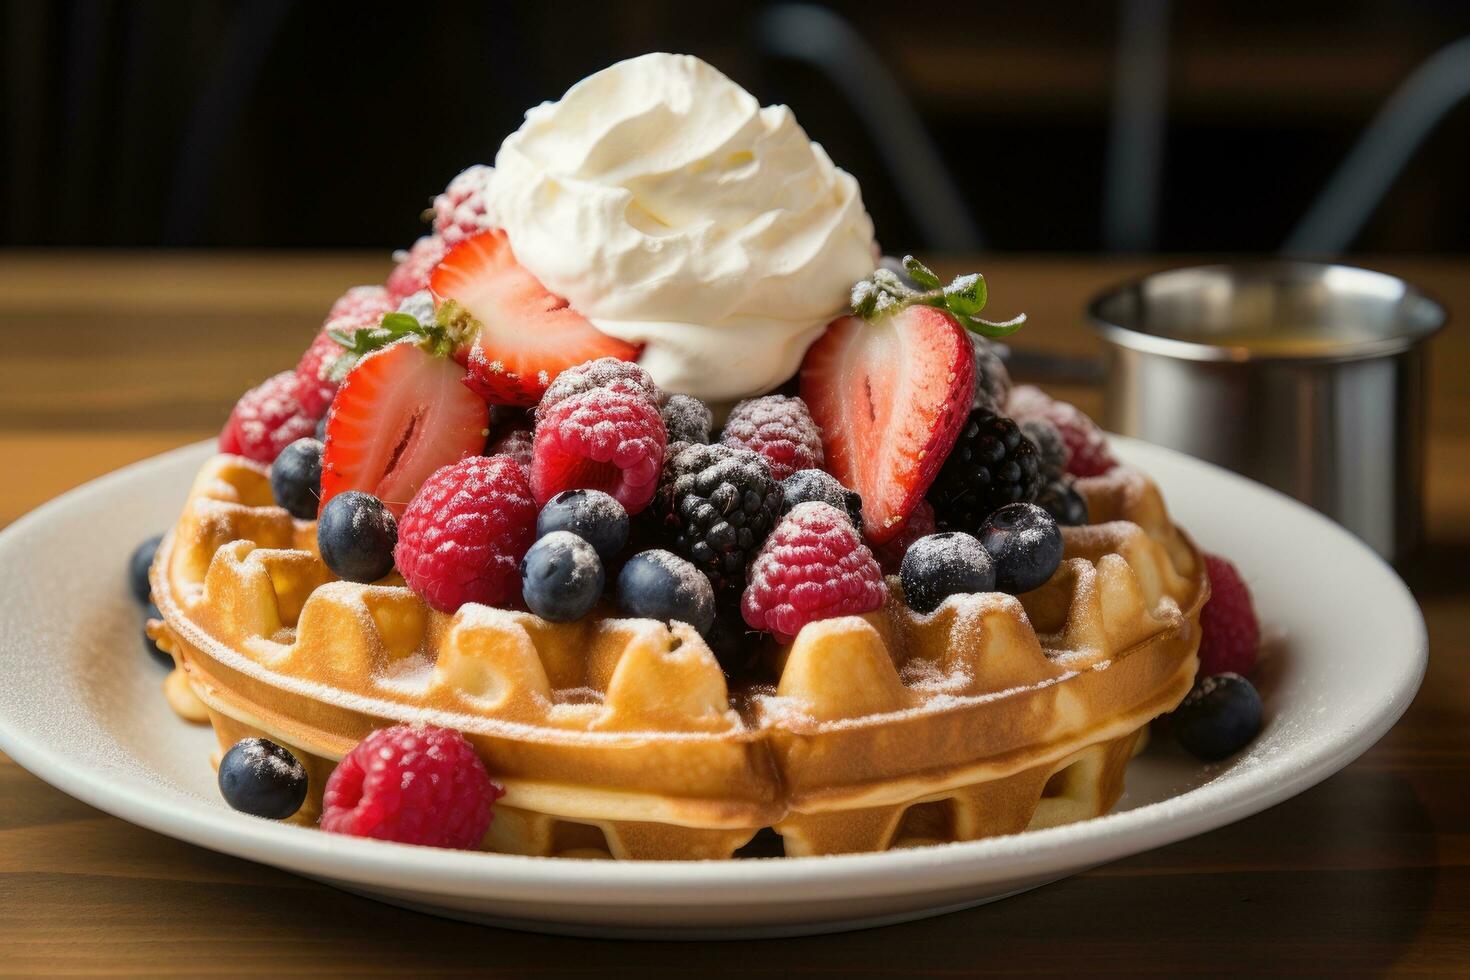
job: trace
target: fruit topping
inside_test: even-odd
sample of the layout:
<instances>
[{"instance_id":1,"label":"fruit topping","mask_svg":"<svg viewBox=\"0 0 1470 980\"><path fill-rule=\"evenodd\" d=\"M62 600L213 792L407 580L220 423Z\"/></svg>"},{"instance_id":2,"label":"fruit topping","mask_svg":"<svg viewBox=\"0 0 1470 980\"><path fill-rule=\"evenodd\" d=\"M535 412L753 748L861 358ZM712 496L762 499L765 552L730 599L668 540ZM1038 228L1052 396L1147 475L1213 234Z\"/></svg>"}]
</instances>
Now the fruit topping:
<instances>
[{"instance_id":1,"label":"fruit topping","mask_svg":"<svg viewBox=\"0 0 1470 980\"><path fill-rule=\"evenodd\" d=\"M1060 480L1066 473L1070 451L1056 426L1046 418L1035 417L1015 420L1021 432L1035 447L1037 454L1038 470L1045 484ZM997 414L1001 414L998 409L991 408Z\"/></svg>"},{"instance_id":2,"label":"fruit topping","mask_svg":"<svg viewBox=\"0 0 1470 980\"><path fill-rule=\"evenodd\" d=\"M1007 367L997 352L994 345L982 337L972 334L971 339L974 350L975 373L974 397L971 408L988 407L997 412L1005 405L1011 388L1011 380Z\"/></svg>"},{"instance_id":3,"label":"fruit topping","mask_svg":"<svg viewBox=\"0 0 1470 980\"><path fill-rule=\"evenodd\" d=\"M288 749L265 738L251 737L236 742L220 760L217 780L222 797L235 810L263 818L281 820L294 815L304 803L308 787L308 775L302 763Z\"/></svg>"},{"instance_id":4,"label":"fruit topping","mask_svg":"<svg viewBox=\"0 0 1470 980\"><path fill-rule=\"evenodd\" d=\"M430 274L446 254L448 246L443 238L437 235L428 235L418 238L408 250L394 251L393 256L396 264L386 281L385 288L388 296L395 305L419 291L428 289Z\"/></svg>"},{"instance_id":5,"label":"fruit topping","mask_svg":"<svg viewBox=\"0 0 1470 980\"><path fill-rule=\"evenodd\" d=\"M488 166L476 163L454 177L444 191L435 197L432 208L434 231L451 245L486 230L490 225L486 212L485 196L494 171Z\"/></svg>"},{"instance_id":6,"label":"fruit topping","mask_svg":"<svg viewBox=\"0 0 1470 980\"><path fill-rule=\"evenodd\" d=\"M799 504L811 501L824 502L845 511L855 527L861 533L864 527L861 495L845 487L832 475L820 469L799 469L780 481L783 498L780 514L784 515Z\"/></svg>"},{"instance_id":7,"label":"fruit topping","mask_svg":"<svg viewBox=\"0 0 1470 980\"><path fill-rule=\"evenodd\" d=\"M534 437L531 429L518 427L506 430L487 445L484 455L488 456L501 455L508 456L524 469L529 482L531 464L534 452Z\"/></svg>"},{"instance_id":8,"label":"fruit topping","mask_svg":"<svg viewBox=\"0 0 1470 980\"><path fill-rule=\"evenodd\" d=\"M790 643L805 624L834 617L861 614L881 607L887 594L879 565L844 511L823 502L803 502L784 517L767 539L751 567L748 584L742 596L743 619L754 629L770 632L781 643Z\"/></svg>"},{"instance_id":9,"label":"fruit topping","mask_svg":"<svg viewBox=\"0 0 1470 980\"><path fill-rule=\"evenodd\" d=\"M675 549L703 572L717 591L744 587L746 567L775 525L782 506L782 492L762 458L751 450L724 445L688 444L668 460L664 468L654 509L664 532L672 539Z\"/></svg>"},{"instance_id":10,"label":"fruit topping","mask_svg":"<svg viewBox=\"0 0 1470 980\"><path fill-rule=\"evenodd\" d=\"M361 325L373 325L385 314L394 310L398 301L391 297L388 290L382 286L372 285L363 285L350 288L334 302L327 315L325 323L330 323L337 320L355 320Z\"/></svg>"},{"instance_id":11,"label":"fruit topping","mask_svg":"<svg viewBox=\"0 0 1470 980\"><path fill-rule=\"evenodd\" d=\"M399 725L369 733L336 767L326 783L320 827L329 832L412 844L463 849L478 848L493 819L493 804L505 791L492 780L469 742L457 731L431 726Z\"/></svg>"},{"instance_id":12,"label":"fruit topping","mask_svg":"<svg viewBox=\"0 0 1470 980\"><path fill-rule=\"evenodd\" d=\"M332 369L337 359L343 355L344 349L331 335L330 329L324 328L313 341L301 358L295 370L296 381L293 392L304 414L317 419L324 417L340 385L340 379L333 376ZM327 321L333 325L347 321Z\"/></svg>"},{"instance_id":13,"label":"fruit topping","mask_svg":"<svg viewBox=\"0 0 1470 980\"><path fill-rule=\"evenodd\" d=\"M1056 571L1063 556L1064 547L1060 530L1054 518L1040 507L1029 503L1012 503L997 510L983 523L978 537L994 562L996 589L1018 595L1035 589L1046 583Z\"/></svg>"},{"instance_id":14,"label":"fruit topping","mask_svg":"<svg viewBox=\"0 0 1470 980\"><path fill-rule=\"evenodd\" d=\"M1201 611L1200 622L1202 637L1199 649L1200 671L1201 676L1226 673L1249 674L1255 665L1260 645L1260 629L1249 589L1233 564L1219 556L1205 555L1205 563L1212 593Z\"/></svg>"},{"instance_id":15,"label":"fruit topping","mask_svg":"<svg viewBox=\"0 0 1470 980\"><path fill-rule=\"evenodd\" d=\"M377 582L393 568L393 554L398 532L397 523L392 513L378 498L360 491L347 491L333 498L321 511L317 527L318 550L323 561L331 571L341 579L362 583Z\"/></svg>"},{"instance_id":16,"label":"fruit topping","mask_svg":"<svg viewBox=\"0 0 1470 980\"><path fill-rule=\"evenodd\" d=\"M304 437L288 445L271 465L270 483L275 501L294 517L303 520L315 520L318 514L321 483L323 444L313 437Z\"/></svg>"},{"instance_id":17,"label":"fruit topping","mask_svg":"<svg viewBox=\"0 0 1470 980\"><path fill-rule=\"evenodd\" d=\"M996 579L993 559L978 539L964 532L942 532L921 537L911 544L901 562L900 579L907 604L918 613L933 612L949 595L994 592Z\"/></svg>"},{"instance_id":18,"label":"fruit topping","mask_svg":"<svg viewBox=\"0 0 1470 980\"><path fill-rule=\"evenodd\" d=\"M531 467L531 484L536 501L543 505L564 489L599 489L613 496L632 515L645 508L654 496L664 459L666 436L657 404L643 394L610 388L596 388L564 397L549 405L538 406Z\"/></svg>"},{"instance_id":19,"label":"fruit topping","mask_svg":"<svg viewBox=\"0 0 1470 980\"><path fill-rule=\"evenodd\" d=\"M1172 730L1181 744L1192 754L1203 761L1212 762L1223 760L1246 746L1260 733L1263 720L1263 704L1258 693L1249 681L1237 674L1228 672L1202 678L1169 717Z\"/></svg>"},{"instance_id":20,"label":"fruit topping","mask_svg":"<svg viewBox=\"0 0 1470 980\"><path fill-rule=\"evenodd\" d=\"M443 334L435 329L425 336L422 327L408 315L396 313L384 317L382 327L357 331L339 368L360 357L347 375L333 403L327 427L322 478L322 506L339 493L353 489L374 493L399 515L425 479L438 468L482 451L487 431L488 413L485 403L463 384L465 370L440 352L448 347Z\"/></svg>"},{"instance_id":21,"label":"fruit topping","mask_svg":"<svg viewBox=\"0 0 1470 980\"><path fill-rule=\"evenodd\" d=\"M868 322L854 315L835 320L807 352L800 374L800 393L821 433L826 467L844 485L856 490L864 501L867 538L878 545L896 536L930 485L964 424L973 396L973 362L970 343L964 330L948 313L925 306L913 306Z\"/></svg>"},{"instance_id":22,"label":"fruit topping","mask_svg":"<svg viewBox=\"0 0 1470 980\"><path fill-rule=\"evenodd\" d=\"M1054 517L1060 526L1082 526L1089 522L1088 504L1075 488L1070 478L1061 478L1045 485L1034 502Z\"/></svg>"},{"instance_id":23,"label":"fruit topping","mask_svg":"<svg viewBox=\"0 0 1470 980\"><path fill-rule=\"evenodd\" d=\"M599 389L647 399L660 408L665 405L667 397L644 368L637 363L612 357L601 357L596 359L574 365L562 371L548 387L535 409L538 416L564 399Z\"/></svg>"},{"instance_id":24,"label":"fruit topping","mask_svg":"<svg viewBox=\"0 0 1470 980\"><path fill-rule=\"evenodd\" d=\"M628 543L630 522L627 513L614 497L601 491L590 489L574 489L555 494L542 508L536 519L536 534L538 539L557 531L569 532L588 542L605 563L613 561Z\"/></svg>"},{"instance_id":25,"label":"fruit topping","mask_svg":"<svg viewBox=\"0 0 1470 980\"><path fill-rule=\"evenodd\" d=\"M604 567L596 549L584 539L568 531L557 530L539 538L526 553L520 564L522 593L527 606L533 613L551 622L572 622L587 614L601 597L605 583Z\"/></svg>"},{"instance_id":26,"label":"fruit topping","mask_svg":"<svg viewBox=\"0 0 1470 980\"><path fill-rule=\"evenodd\" d=\"M473 456L435 471L418 491L401 518L394 558L407 584L434 608L451 614L469 601L497 607L514 604L519 600L520 580L518 565L535 538L536 511L523 469L510 458Z\"/></svg>"},{"instance_id":27,"label":"fruit topping","mask_svg":"<svg viewBox=\"0 0 1470 980\"><path fill-rule=\"evenodd\" d=\"M163 535L153 535L140 543L130 555L128 563L128 582L133 595L140 604L147 605L151 599L151 586L149 578L150 570Z\"/></svg>"},{"instance_id":28,"label":"fruit topping","mask_svg":"<svg viewBox=\"0 0 1470 980\"><path fill-rule=\"evenodd\" d=\"M709 631L715 619L715 596L709 580L693 564L666 550L653 549L637 553L625 563L618 577L617 594L619 608L629 616L654 619L665 622L676 621L686 623L702 634Z\"/></svg>"},{"instance_id":29,"label":"fruit topping","mask_svg":"<svg viewBox=\"0 0 1470 980\"><path fill-rule=\"evenodd\" d=\"M285 371L273 376L245 393L236 404L219 437L218 447L221 452L237 454L261 463L270 464L283 448L300 437L313 435L316 419L304 411L296 397L297 377L294 371Z\"/></svg>"},{"instance_id":30,"label":"fruit topping","mask_svg":"<svg viewBox=\"0 0 1470 980\"><path fill-rule=\"evenodd\" d=\"M668 444L672 445L679 442L704 444L710 441L713 422L712 412L705 403L692 396L681 394L670 395L660 411L666 428Z\"/></svg>"},{"instance_id":31,"label":"fruit topping","mask_svg":"<svg viewBox=\"0 0 1470 980\"><path fill-rule=\"evenodd\" d=\"M517 263L504 233L488 230L454 246L430 275L430 287L440 302L439 317L457 339L456 358L468 366L468 384L486 400L497 404L534 405L562 370L603 356L633 361L640 349L601 333L563 300L549 293L533 275Z\"/></svg>"},{"instance_id":32,"label":"fruit topping","mask_svg":"<svg viewBox=\"0 0 1470 980\"><path fill-rule=\"evenodd\" d=\"M1046 418L1056 427L1070 451L1066 471L1073 476L1086 477L1101 475L1114 467L1116 463L1109 450L1103 433L1091 419L1073 405L1053 399L1035 386L1025 385L1013 389L1007 403L1007 412L1018 421L1033 418Z\"/></svg>"},{"instance_id":33,"label":"fruit topping","mask_svg":"<svg viewBox=\"0 0 1470 980\"><path fill-rule=\"evenodd\" d=\"M1008 504L1034 500L1042 485L1035 447L1021 433L1015 422L986 408L972 411L928 493L938 525L943 530L961 530L974 534L995 510Z\"/></svg>"},{"instance_id":34,"label":"fruit topping","mask_svg":"<svg viewBox=\"0 0 1470 980\"><path fill-rule=\"evenodd\" d=\"M851 309L856 316L871 320L908 308L925 306L945 310L966 329L983 337L994 338L1007 336L1020 328L1027 321L1024 314L1003 322L990 321L979 316L988 303L988 290L984 278L978 274L961 275L945 286L937 274L912 256L904 256L901 273L885 266L876 269L870 277L855 284L851 294Z\"/></svg>"},{"instance_id":35,"label":"fruit topping","mask_svg":"<svg viewBox=\"0 0 1470 980\"><path fill-rule=\"evenodd\" d=\"M721 437L722 444L751 449L766 460L773 478L779 482L801 469L820 469L824 462L821 434L801 398L782 395L769 395L739 402L728 415Z\"/></svg>"},{"instance_id":36,"label":"fruit topping","mask_svg":"<svg viewBox=\"0 0 1470 980\"><path fill-rule=\"evenodd\" d=\"M921 500L904 523L899 534L883 544L873 546L874 553L886 574L896 574L900 572L901 563L909 547L918 540L937 531L932 505L926 500Z\"/></svg>"}]
</instances>

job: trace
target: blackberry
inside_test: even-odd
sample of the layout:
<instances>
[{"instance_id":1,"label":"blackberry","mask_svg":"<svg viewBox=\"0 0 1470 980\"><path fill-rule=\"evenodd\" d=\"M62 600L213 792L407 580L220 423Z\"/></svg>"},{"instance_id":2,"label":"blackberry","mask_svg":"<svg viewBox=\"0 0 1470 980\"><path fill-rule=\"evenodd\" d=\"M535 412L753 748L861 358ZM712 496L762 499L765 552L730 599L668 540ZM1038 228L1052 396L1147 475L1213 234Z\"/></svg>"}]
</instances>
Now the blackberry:
<instances>
[{"instance_id":1,"label":"blackberry","mask_svg":"<svg viewBox=\"0 0 1470 980\"><path fill-rule=\"evenodd\" d=\"M668 444L679 442L706 444L710 442L713 419L711 410L701 401L691 396L680 394L670 395L660 411L665 426Z\"/></svg>"},{"instance_id":2,"label":"blackberry","mask_svg":"<svg viewBox=\"0 0 1470 980\"><path fill-rule=\"evenodd\" d=\"M1008 371L995 346L983 337L971 333L970 337L974 349L975 383L972 408L988 407L994 412L1006 404L1012 384Z\"/></svg>"},{"instance_id":3,"label":"blackberry","mask_svg":"<svg viewBox=\"0 0 1470 980\"><path fill-rule=\"evenodd\" d=\"M845 487L834 477L821 469L803 469L795 472L781 481L780 485L783 493L782 516L799 504L810 501L826 502L846 512L859 532L863 532L862 499L858 493Z\"/></svg>"},{"instance_id":4,"label":"blackberry","mask_svg":"<svg viewBox=\"0 0 1470 980\"><path fill-rule=\"evenodd\" d=\"M1037 449L1039 469L1042 475L1044 484L1060 481L1066 471L1069 455L1067 445L1058 429L1050 420L1043 418L1028 418L1018 420L1018 426L1025 437L1030 440Z\"/></svg>"},{"instance_id":5,"label":"blackberry","mask_svg":"<svg viewBox=\"0 0 1470 980\"><path fill-rule=\"evenodd\" d=\"M987 518L997 509L1011 503L1033 501L1043 485L1036 446L1023 435L1014 421L984 406L971 412L949 456L941 468L928 494L939 530L957 530L977 534Z\"/></svg>"},{"instance_id":6,"label":"blackberry","mask_svg":"<svg viewBox=\"0 0 1470 980\"><path fill-rule=\"evenodd\" d=\"M722 445L687 444L666 461L654 503L664 536L671 538L674 548L704 573L717 591L744 588L744 571L779 518L783 496L765 461L752 450Z\"/></svg>"}]
</instances>

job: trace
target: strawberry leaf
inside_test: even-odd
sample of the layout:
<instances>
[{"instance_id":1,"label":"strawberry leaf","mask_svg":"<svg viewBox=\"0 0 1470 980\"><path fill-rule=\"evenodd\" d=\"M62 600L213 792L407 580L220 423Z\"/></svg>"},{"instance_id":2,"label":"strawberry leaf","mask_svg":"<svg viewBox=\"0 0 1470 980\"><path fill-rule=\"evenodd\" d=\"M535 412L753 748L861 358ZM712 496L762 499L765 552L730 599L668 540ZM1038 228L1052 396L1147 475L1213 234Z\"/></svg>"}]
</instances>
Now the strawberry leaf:
<instances>
[{"instance_id":1,"label":"strawberry leaf","mask_svg":"<svg viewBox=\"0 0 1470 980\"><path fill-rule=\"evenodd\" d=\"M391 312L384 315L378 326L365 327L349 332L335 330L329 331L329 337L345 348L345 352L335 359L328 373L330 380L341 381L366 355L407 338L417 338L418 344L431 354L442 356L448 354L450 345L446 330L437 324L425 325L407 313Z\"/></svg>"},{"instance_id":2,"label":"strawberry leaf","mask_svg":"<svg viewBox=\"0 0 1470 980\"><path fill-rule=\"evenodd\" d=\"M930 269L912 256L904 256L903 267L910 280L923 288L916 289L888 268L880 268L853 286L850 299L852 313L870 321L912 305L924 305L945 309L966 329L990 338L1004 337L1013 333L1027 321L1024 313L1006 321L990 321L978 316L988 303L988 289L983 276L974 273L957 277L947 285Z\"/></svg>"}]
</instances>

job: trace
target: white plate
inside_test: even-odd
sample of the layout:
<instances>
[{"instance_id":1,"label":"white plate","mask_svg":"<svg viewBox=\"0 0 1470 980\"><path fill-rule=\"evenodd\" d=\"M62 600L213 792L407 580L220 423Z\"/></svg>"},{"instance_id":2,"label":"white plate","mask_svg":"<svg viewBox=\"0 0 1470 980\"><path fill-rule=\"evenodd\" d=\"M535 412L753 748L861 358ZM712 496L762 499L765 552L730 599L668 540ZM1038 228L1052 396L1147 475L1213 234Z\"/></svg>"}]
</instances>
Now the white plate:
<instances>
[{"instance_id":1,"label":"white plate","mask_svg":"<svg viewBox=\"0 0 1470 980\"><path fill-rule=\"evenodd\" d=\"M1405 586L1381 560L1337 525L1279 494L1187 456L1118 438L1117 451L1156 477L1174 514L1203 546L1232 556L1249 580L1271 639L1262 668L1267 728L1247 751L1220 767L1202 767L1159 739L1130 768L1127 792L1114 814L1079 824L975 842L866 855L717 862L630 863L531 858L419 848L336 836L236 814L221 803L207 759L213 735L177 720L160 696L161 669L140 649L140 614L125 585L125 560L138 540L171 524L208 446L193 445L126 468L56 499L0 534L0 747L36 775L93 806L167 835L320 879L366 895L443 914L542 931L603 935L734 936L818 933L907 920L986 902L1241 819L1305 790L1358 757L1396 721L1417 691L1426 663L1426 635L1420 612Z\"/></svg>"}]
</instances>

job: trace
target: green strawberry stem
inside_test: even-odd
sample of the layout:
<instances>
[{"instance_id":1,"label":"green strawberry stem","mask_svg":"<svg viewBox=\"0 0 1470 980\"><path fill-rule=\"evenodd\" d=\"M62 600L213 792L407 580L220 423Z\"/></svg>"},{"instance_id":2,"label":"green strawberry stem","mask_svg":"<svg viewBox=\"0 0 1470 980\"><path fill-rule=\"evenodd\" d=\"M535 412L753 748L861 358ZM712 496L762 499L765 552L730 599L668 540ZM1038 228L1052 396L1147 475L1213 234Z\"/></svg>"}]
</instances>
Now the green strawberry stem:
<instances>
[{"instance_id":1,"label":"green strawberry stem","mask_svg":"<svg viewBox=\"0 0 1470 980\"><path fill-rule=\"evenodd\" d=\"M1012 334L1026 322L1025 313L1003 322L986 320L978 315L988 303L988 292L983 276L973 273L957 277L947 285L930 269L910 254L903 258L903 266L910 279L923 288L915 289L888 268L878 268L871 276L853 285L851 307L854 314L870 321L913 305L923 305L945 309L966 329L989 338L1000 338Z\"/></svg>"},{"instance_id":2,"label":"green strawberry stem","mask_svg":"<svg viewBox=\"0 0 1470 980\"><path fill-rule=\"evenodd\" d=\"M448 301L437 311L436 322L424 324L408 313L391 312L384 315L379 325L359 328L351 332L329 331L329 336L346 350L332 362L328 375L331 379L340 381L368 354L406 338L416 338L416 343L426 351L436 356L448 356L463 339L464 329L473 321L452 301Z\"/></svg>"}]
</instances>

